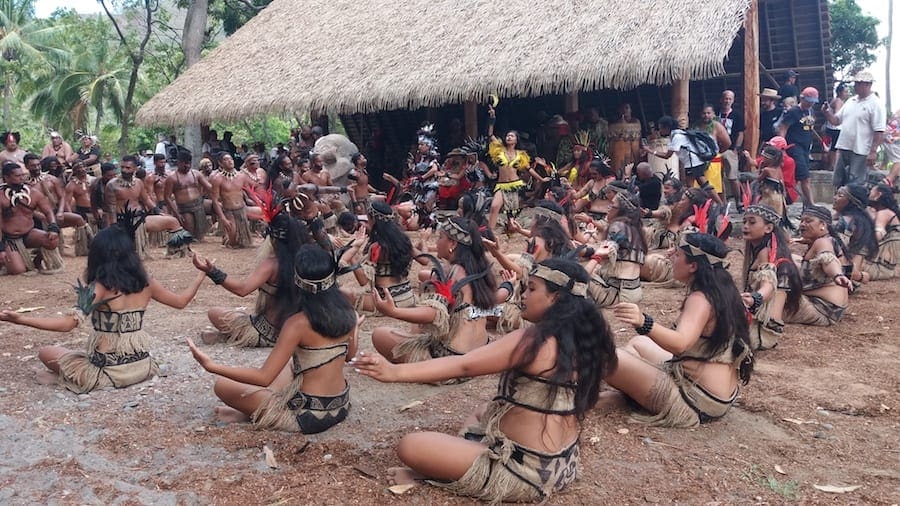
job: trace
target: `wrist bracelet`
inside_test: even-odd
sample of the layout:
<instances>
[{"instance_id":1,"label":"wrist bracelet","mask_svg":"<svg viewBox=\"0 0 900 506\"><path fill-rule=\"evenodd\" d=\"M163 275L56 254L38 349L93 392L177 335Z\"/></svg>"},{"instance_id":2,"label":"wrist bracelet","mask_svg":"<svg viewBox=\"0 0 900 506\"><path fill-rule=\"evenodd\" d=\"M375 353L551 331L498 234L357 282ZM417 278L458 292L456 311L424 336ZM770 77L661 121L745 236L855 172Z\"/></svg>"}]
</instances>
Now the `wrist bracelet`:
<instances>
[{"instance_id":1,"label":"wrist bracelet","mask_svg":"<svg viewBox=\"0 0 900 506\"><path fill-rule=\"evenodd\" d=\"M507 298L508 301L512 296L514 293L514 287L512 282L508 280L505 280L499 284L498 288L507 290L509 294Z\"/></svg>"},{"instance_id":2,"label":"wrist bracelet","mask_svg":"<svg viewBox=\"0 0 900 506\"><path fill-rule=\"evenodd\" d=\"M47 226L47 232L49 232L59 234L61 233L61 229L57 223L49 223Z\"/></svg>"},{"instance_id":3,"label":"wrist bracelet","mask_svg":"<svg viewBox=\"0 0 900 506\"><path fill-rule=\"evenodd\" d=\"M646 313L642 313L644 318L644 323L640 326L635 328L636 332L641 335L649 336L651 330L654 325L654 321L652 317Z\"/></svg>"},{"instance_id":4,"label":"wrist bracelet","mask_svg":"<svg viewBox=\"0 0 900 506\"><path fill-rule=\"evenodd\" d=\"M839 277L846 277L846 275L842 273L841 273L833 276L833 281L835 281L836 282Z\"/></svg>"},{"instance_id":5,"label":"wrist bracelet","mask_svg":"<svg viewBox=\"0 0 900 506\"><path fill-rule=\"evenodd\" d=\"M763 302L763 296L757 291L750 293L750 295L753 300L751 306L747 309L750 313L755 315L757 313Z\"/></svg>"},{"instance_id":6,"label":"wrist bracelet","mask_svg":"<svg viewBox=\"0 0 900 506\"><path fill-rule=\"evenodd\" d=\"M7 250L7 246L5 241L1 239L0 240L0 252L4 252Z\"/></svg>"},{"instance_id":7,"label":"wrist bracelet","mask_svg":"<svg viewBox=\"0 0 900 506\"><path fill-rule=\"evenodd\" d=\"M206 273L206 276L213 281L215 285L220 285L224 282L227 277L227 273L218 268L213 268L212 270Z\"/></svg>"}]
</instances>

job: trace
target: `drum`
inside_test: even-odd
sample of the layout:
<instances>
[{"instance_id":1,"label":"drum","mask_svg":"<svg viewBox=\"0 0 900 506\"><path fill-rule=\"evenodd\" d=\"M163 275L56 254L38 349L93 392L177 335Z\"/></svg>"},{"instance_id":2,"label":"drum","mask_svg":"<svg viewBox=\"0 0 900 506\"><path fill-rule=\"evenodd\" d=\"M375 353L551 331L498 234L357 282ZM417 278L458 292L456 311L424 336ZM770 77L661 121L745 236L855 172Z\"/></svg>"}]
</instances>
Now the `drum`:
<instances>
[{"instance_id":1,"label":"drum","mask_svg":"<svg viewBox=\"0 0 900 506\"><path fill-rule=\"evenodd\" d=\"M608 136L608 141L612 168L617 172L621 172L624 166L629 163L636 163L640 155L641 124L637 121L628 123L619 122L609 125Z\"/></svg>"},{"instance_id":2,"label":"drum","mask_svg":"<svg viewBox=\"0 0 900 506\"><path fill-rule=\"evenodd\" d=\"M665 179L669 173L674 178L679 179L679 162L677 153L674 153L670 158L664 159L650 154L647 159L654 173L661 179ZM668 152L670 137L660 137L648 141L648 148L651 152L664 153Z\"/></svg>"}]
</instances>

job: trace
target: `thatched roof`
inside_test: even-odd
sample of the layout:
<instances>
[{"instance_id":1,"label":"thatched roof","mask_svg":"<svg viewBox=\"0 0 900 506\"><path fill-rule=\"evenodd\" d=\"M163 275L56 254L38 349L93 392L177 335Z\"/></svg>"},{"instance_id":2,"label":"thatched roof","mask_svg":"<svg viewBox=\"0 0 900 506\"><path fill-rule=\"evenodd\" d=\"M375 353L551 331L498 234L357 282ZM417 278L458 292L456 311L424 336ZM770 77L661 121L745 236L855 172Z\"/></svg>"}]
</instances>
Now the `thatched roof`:
<instances>
[{"instance_id":1,"label":"thatched roof","mask_svg":"<svg viewBox=\"0 0 900 506\"><path fill-rule=\"evenodd\" d=\"M321 108L346 113L441 105L471 99L482 101L492 92L504 96L530 96L568 91L608 88L628 89L643 84L666 84L682 76L700 80L723 72L723 61L741 25L750 0L503 0L276 0L141 108L136 119L142 125L202 123Z\"/></svg>"}]
</instances>

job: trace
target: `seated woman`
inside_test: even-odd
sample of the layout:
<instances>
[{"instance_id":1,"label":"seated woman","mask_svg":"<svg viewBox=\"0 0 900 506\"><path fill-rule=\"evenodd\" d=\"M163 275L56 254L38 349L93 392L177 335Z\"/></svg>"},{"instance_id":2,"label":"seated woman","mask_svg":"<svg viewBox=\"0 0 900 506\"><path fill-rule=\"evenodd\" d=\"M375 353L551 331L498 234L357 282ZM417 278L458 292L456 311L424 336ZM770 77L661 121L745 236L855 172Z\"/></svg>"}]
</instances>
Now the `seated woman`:
<instances>
[{"instance_id":1,"label":"seated woman","mask_svg":"<svg viewBox=\"0 0 900 506\"><path fill-rule=\"evenodd\" d=\"M689 188L682 193L681 200L675 205L671 207L671 214L665 228L669 232L666 236L666 241L673 247L678 244L680 235L687 232L713 233L720 237L730 235L731 226L719 205L715 203L705 190L697 188ZM673 284L671 259L668 250L651 252L646 256L641 279L655 283L659 286L669 286ZM666 217L658 211L654 217ZM653 250L657 244L663 243L653 243ZM717 233L721 227L722 234Z\"/></svg>"},{"instance_id":2,"label":"seated woman","mask_svg":"<svg viewBox=\"0 0 900 506\"><path fill-rule=\"evenodd\" d=\"M340 265L348 265L356 263L355 259L361 250L364 256L361 262L362 268L353 272L359 285L366 288L356 293L345 291L345 295L352 300L357 311L378 315L371 287L387 290L398 307L409 308L416 304L415 295L409 281L408 276L414 250L409 238L397 222L390 206L383 202L372 202L368 212L368 219L365 223L369 234L368 239L363 235L356 238L342 256Z\"/></svg>"},{"instance_id":3,"label":"seated woman","mask_svg":"<svg viewBox=\"0 0 900 506\"><path fill-rule=\"evenodd\" d=\"M748 206L744 212L742 234L745 241L744 262L744 291L741 296L752 317L750 324L750 342L753 350L774 348L782 336L784 327L783 316L784 312L795 312L799 304L802 288L799 272L792 260L788 238L780 225L782 218L773 208L762 204Z\"/></svg>"},{"instance_id":4,"label":"seated woman","mask_svg":"<svg viewBox=\"0 0 900 506\"><path fill-rule=\"evenodd\" d=\"M73 351L57 346L48 346L40 348L38 357L49 370L38 374L39 383L47 384L57 381L70 390L79 394L110 386L121 388L147 380L158 374L158 365L148 352L150 337L143 328L144 313L151 299L178 309L184 308L195 296L204 278L203 274L198 274L186 289L179 293L173 293L147 274L135 248L133 236L136 225L132 225L131 216L116 224L101 230L91 243L84 277L87 285L83 285L80 279L76 288L77 300L75 307L62 317L31 317L11 311L0 311L0 320L49 331L68 332L76 328L86 318L90 317L93 329L84 352Z\"/></svg>"},{"instance_id":5,"label":"seated woman","mask_svg":"<svg viewBox=\"0 0 900 506\"><path fill-rule=\"evenodd\" d=\"M605 381L647 410L650 415L635 415L637 421L655 426L689 428L724 416L737 398L740 384L748 383L753 367L749 338L747 314L736 286L726 267L725 257L730 250L723 242L714 236L698 233L690 233L682 236L673 254L674 277L688 287L689 292L681 307L681 313L672 329L658 325L635 304L621 303L614 308L614 314L620 321L634 326L639 335L617 351L619 366Z\"/></svg>"},{"instance_id":6,"label":"seated woman","mask_svg":"<svg viewBox=\"0 0 900 506\"><path fill-rule=\"evenodd\" d=\"M297 296L290 301L293 307L303 309L288 318L279 333L276 344L262 366L257 368L227 366L215 362L188 339L187 343L195 359L206 370L219 376L215 383L214 392L228 407L217 408L219 419L227 422L250 421L257 427L313 434L324 431L345 419L350 409L349 387L343 375L343 362L356 354L357 345L357 318L350 303L339 291L336 282L338 268L330 253L312 245L303 245L297 253L293 265Z\"/></svg>"},{"instance_id":7,"label":"seated woman","mask_svg":"<svg viewBox=\"0 0 900 506\"><path fill-rule=\"evenodd\" d=\"M684 211L691 207L689 201L683 198L684 193L681 181L671 178L666 178L662 185L663 198L657 210L642 209L642 216L650 222L645 222L644 230L648 251L641 269L641 280L655 284L672 282L671 261L668 256L669 249L676 246L682 229L682 223L680 219Z\"/></svg>"},{"instance_id":8,"label":"seated woman","mask_svg":"<svg viewBox=\"0 0 900 506\"><path fill-rule=\"evenodd\" d=\"M414 308L397 307L389 290L377 290L374 294L375 306L381 314L423 326L424 333L417 336L404 334L391 327L378 327L372 331L372 341L377 351L393 362L414 362L451 355L460 355L487 344L486 317L494 314L497 286L485 256L481 237L475 224L457 216L439 222L440 235L437 241L438 256L452 264L446 274L439 261L433 257L434 267L431 280L422 287L433 287L435 291L426 295Z\"/></svg>"},{"instance_id":9,"label":"seated woman","mask_svg":"<svg viewBox=\"0 0 900 506\"><path fill-rule=\"evenodd\" d=\"M580 187L575 195L575 213L586 212L591 219L596 222L605 220L608 208L611 203L611 196L605 195L605 190L608 185L616 180L616 174L603 160L595 159L589 163L588 180Z\"/></svg>"},{"instance_id":10,"label":"seated woman","mask_svg":"<svg viewBox=\"0 0 900 506\"><path fill-rule=\"evenodd\" d=\"M596 250L585 268L591 275L590 291L599 308L610 307L620 302L640 302L642 298L640 272L647 250L640 215L640 209L637 197L623 194L616 194L609 208L608 216L609 222L607 237Z\"/></svg>"},{"instance_id":11,"label":"seated woman","mask_svg":"<svg viewBox=\"0 0 900 506\"><path fill-rule=\"evenodd\" d=\"M822 206L809 205L802 211L800 225L801 242L807 244L808 248L802 259L800 270L803 293L796 311L785 312L785 322L819 326L829 326L841 320L848 304L849 298L848 290L851 286L851 281L844 273L844 268L839 257L848 255L846 247L831 225L831 212Z\"/></svg>"},{"instance_id":12,"label":"seated woman","mask_svg":"<svg viewBox=\"0 0 900 506\"><path fill-rule=\"evenodd\" d=\"M497 243L492 241L484 241L488 250L504 270L512 274L515 279L500 283L498 301L502 303L502 314L496 326L502 332L509 332L525 324L521 314L521 298L527 287L529 274L534 264L550 258L566 257L571 251L571 243L560 223L557 212L545 207L540 207L540 203L535 209L535 217L529 230L521 231L529 237L525 253L518 255L507 255L501 252ZM538 214L539 208L544 210Z\"/></svg>"},{"instance_id":13,"label":"seated woman","mask_svg":"<svg viewBox=\"0 0 900 506\"><path fill-rule=\"evenodd\" d=\"M254 312L249 313L243 309L232 309L221 307L214 307L208 310L208 319L217 330L201 332L203 343L212 344L221 340L230 345L241 347L273 347L283 322L298 309L288 304L293 298L293 257L300 246L311 240L305 225L284 211L275 215L265 229L266 240L261 248L263 259L245 279L234 279L208 261L201 261L195 257L194 265L216 283L235 295L244 297L258 289Z\"/></svg>"},{"instance_id":14,"label":"seated woman","mask_svg":"<svg viewBox=\"0 0 900 506\"><path fill-rule=\"evenodd\" d=\"M579 454L580 421L597 401L600 381L617 366L611 332L602 315L587 298L588 275L576 262L559 259L549 259L536 265L523 298L524 317L535 325L511 333L494 342L463 355L441 358L414 364L395 365L377 354L362 353L351 362L358 372L384 382L439 382L454 378L501 373L497 396L470 417L459 437L433 432L419 432L404 436L398 447L398 457L408 467L388 470L393 483L406 483L423 479L459 494L491 502L539 501L562 489L576 479Z\"/></svg>"},{"instance_id":15,"label":"seated woman","mask_svg":"<svg viewBox=\"0 0 900 506\"><path fill-rule=\"evenodd\" d=\"M875 224L875 232L878 242L878 253L874 261L863 261L863 281L886 279L892 279L896 274L896 267L900 259L900 210L892 192L892 188L884 184L878 184L870 191L869 204L873 212Z\"/></svg>"},{"instance_id":16,"label":"seated woman","mask_svg":"<svg viewBox=\"0 0 900 506\"><path fill-rule=\"evenodd\" d=\"M879 249L874 220L867 212L867 206L869 198L869 192L865 186L852 184L837 189L834 195L834 210L839 215L834 227L849 251L849 255L844 259L846 268L852 268L849 277L853 282L858 284L864 282L863 265L865 261L871 262L876 259Z\"/></svg>"}]
</instances>

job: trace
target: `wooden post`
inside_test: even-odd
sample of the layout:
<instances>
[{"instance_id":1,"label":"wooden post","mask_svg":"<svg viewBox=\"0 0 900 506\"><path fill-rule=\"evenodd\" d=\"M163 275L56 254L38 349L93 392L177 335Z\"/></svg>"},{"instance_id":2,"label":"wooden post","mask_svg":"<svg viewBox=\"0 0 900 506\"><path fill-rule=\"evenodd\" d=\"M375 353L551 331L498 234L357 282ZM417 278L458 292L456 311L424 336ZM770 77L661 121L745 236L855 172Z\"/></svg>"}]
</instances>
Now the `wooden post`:
<instances>
[{"instance_id":1,"label":"wooden post","mask_svg":"<svg viewBox=\"0 0 900 506\"><path fill-rule=\"evenodd\" d=\"M579 92L576 90L566 94L564 98L564 103L565 117L569 122L573 133L578 130L579 126L574 114L570 114L579 112ZM573 118L570 121L569 118Z\"/></svg>"},{"instance_id":2,"label":"wooden post","mask_svg":"<svg viewBox=\"0 0 900 506\"><path fill-rule=\"evenodd\" d=\"M687 128L689 124L688 122L689 100L689 79L676 79L672 84L672 107L671 114L679 128Z\"/></svg>"},{"instance_id":3,"label":"wooden post","mask_svg":"<svg viewBox=\"0 0 900 506\"><path fill-rule=\"evenodd\" d=\"M477 103L472 100L468 100L463 103L464 111L464 117L465 133L467 137L476 138L478 137L478 124Z\"/></svg>"},{"instance_id":4,"label":"wooden post","mask_svg":"<svg viewBox=\"0 0 900 506\"><path fill-rule=\"evenodd\" d=\"M752 154L757 153L760 130L759 118L760 112L760 104L758 95L760 91L758 34L759 30L758 7L758 0L752 0L745 18L744 29L744 88L743 92L744 104L743 112L745 120L744 148Z\"/></svg>"}]
</instances>

